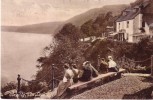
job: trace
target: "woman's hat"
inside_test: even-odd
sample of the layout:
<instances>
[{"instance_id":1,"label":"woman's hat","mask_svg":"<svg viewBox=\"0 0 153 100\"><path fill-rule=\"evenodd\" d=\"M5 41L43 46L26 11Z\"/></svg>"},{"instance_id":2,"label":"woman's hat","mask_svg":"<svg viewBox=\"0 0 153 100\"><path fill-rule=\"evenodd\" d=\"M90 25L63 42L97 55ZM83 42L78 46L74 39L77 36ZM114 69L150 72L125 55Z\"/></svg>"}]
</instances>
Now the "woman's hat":
<instances>
[{"instance_id":1,"label":"woman's hat","mask_svg":"<svg viewBox=\"0 0 153 100\"><path fill-rule=\"evenodd\" d=\"M102 58L100 59L104 61L106 59Z\"/></svg>"},{"instance_id":2,"label":"woman's hat","mask_svg":"<svg viewBox=\"0 0 153 100\"><path fill-rule=\"evenodd\" d=\"M108 56L108 59L113 59L112 56Z\"/></svg>"},{"instance_id":3,"label":"woman's hat","mask_svg":"<svg viewBox=\"0 0 153 100\"><path fill-rule=\"evenodd\" d=\"M65 63L63 67L67 69L68 68L70 68L69 64L67 63Z\"/></svg>"},{"instance_id":4,"label":"woman's hat","mask_svg":"<svg viewBox=\"0 0 153 100\"><path fill-rule=\"evenodd\" d=\"M85 61L83 64L84 67L86 65L91 63L89 61Z\"/></svg>"},{"instance_id":5,"label":"woman's hat","mask_svg":"<svg viewBox=\"0 0 153 100\"><path fill-rule=\"evenodd\" d=\"M77 65L73 63L72 66L72 68L78 68L76 67Z\"/></svg>"}]
</instances>

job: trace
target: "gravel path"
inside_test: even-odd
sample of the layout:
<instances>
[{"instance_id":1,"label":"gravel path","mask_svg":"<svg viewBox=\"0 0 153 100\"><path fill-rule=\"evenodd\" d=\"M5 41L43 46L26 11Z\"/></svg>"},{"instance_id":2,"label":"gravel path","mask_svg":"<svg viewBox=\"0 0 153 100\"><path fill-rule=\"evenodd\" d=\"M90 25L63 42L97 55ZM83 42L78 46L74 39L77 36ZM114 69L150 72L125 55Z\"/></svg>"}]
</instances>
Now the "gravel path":
<instances>
[{"instance_id":1,"label":"gravel path","mask_svg":"<svg viewBox=\"0 0 153 100\"><path fill-rule=\"evenodd\" d=\"M100 86L93 89L87 91L83 93L76 96L72 97L72 99L122 99L125 94L133 94L142 90L148 88L152 86L152 83L150 82L145 82L146 79L144 77L132 76L124 76L126 77L122 77L122 78L111 82Z\"/></svg>"}]
</instances>

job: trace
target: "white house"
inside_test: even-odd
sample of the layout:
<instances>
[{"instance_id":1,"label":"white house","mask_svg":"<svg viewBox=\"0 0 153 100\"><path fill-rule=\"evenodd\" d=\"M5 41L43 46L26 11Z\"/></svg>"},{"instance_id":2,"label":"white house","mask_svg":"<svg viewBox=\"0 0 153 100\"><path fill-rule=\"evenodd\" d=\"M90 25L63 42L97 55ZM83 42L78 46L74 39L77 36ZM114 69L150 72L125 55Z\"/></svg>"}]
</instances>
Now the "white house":
<instances>
[{"instance_id":1,"label":"white house","mask_svg":"<svg viewBox=\"0 0 153 100\"><path fill-rule=\"evenodd\" d=\"M149 0L146 1L139 5L125 9L116 21L116 32L118 33L117 36L117 40L122 41L133 42L137 42L142 38L147 36L152 37L153 35L153 13L147 13L146 14L145 9L151 4Z\"/></svg>"}]
</instances>

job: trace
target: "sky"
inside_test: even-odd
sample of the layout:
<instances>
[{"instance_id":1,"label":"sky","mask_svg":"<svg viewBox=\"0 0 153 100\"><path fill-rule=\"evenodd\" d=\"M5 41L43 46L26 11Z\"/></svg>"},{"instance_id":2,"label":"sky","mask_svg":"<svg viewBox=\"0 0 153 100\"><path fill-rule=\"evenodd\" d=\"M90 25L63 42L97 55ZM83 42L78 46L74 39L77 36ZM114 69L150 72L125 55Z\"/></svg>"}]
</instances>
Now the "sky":
<instances>
[{"instance_id":1,"label":"sky","mask_svg":"<svg viewBox=\"0 0 153 100\"><path fill-rule=\"evenodd\" d=\"M133 2L136 0L1 0L2 12L1 11L2 17L2 25L18 25L18 26L30 24L40 23L45 22L64 21L74 16L82 13L93 8L97 8L101 7L105 5L109 5L124 4L130 4L128 3Z\"/></svg>"}]
</instances>

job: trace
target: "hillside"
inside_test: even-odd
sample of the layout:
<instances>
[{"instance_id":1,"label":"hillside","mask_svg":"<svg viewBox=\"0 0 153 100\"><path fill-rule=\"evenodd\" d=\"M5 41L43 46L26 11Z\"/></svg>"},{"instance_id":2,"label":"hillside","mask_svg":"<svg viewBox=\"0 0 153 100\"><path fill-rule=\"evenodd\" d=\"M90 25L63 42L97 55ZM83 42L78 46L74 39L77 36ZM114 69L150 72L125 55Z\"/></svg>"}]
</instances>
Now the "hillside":
<instances>
[{"instance_id":1,"label":"hillside","mask_svg":"<svg viewBox=\"0 0 153 100\"><path fill-rule=\"evenodd\" d=\"M65 23L71 23L77 26L80 26L87 21L91 19L95 19L99 14L106 13L110 11L114 14L112 15L119 15L123 9L124 9L129 5L108 5L110 6L106 6L99 8L95 8L88 11L79 15L75 16L72 18L64 22L49 22L36 24L21 26L2 26L2 31L15 32L26 33L24 32L29 33L44 33L46 34L57 33L59 29L60 30Z\"/></svg>"},{"instance_id":2,"label":"hillside","mask_svg":"<svg viewBox=\"0 0 153 100\"><path fill-rule=\"evenodd\" d=\"M34 24L22 26L1 26L2 30L2 31L13 32L28 33L39 33L50 34L55 33L56 29L63 23L61 22L48 22L44 23Z\"/></svg>"},{"instance_id":3,"label":"hillside","mask_svg":"<svg viewBox=\"0 0 153 100\"><path fill-rule=\"evenodd\" d=\"M109 5L107 6L106 6L99 8L92 9L86 12L76 16L66 21L68 23L69 22L77 26L80 26L87 21L91 19L94 19L100 14L106 13L110 11L112 12L114 16L116 16L120 14L122 10L123 10L129 6L127 5Z\"/></svg>"}]
</instances>

